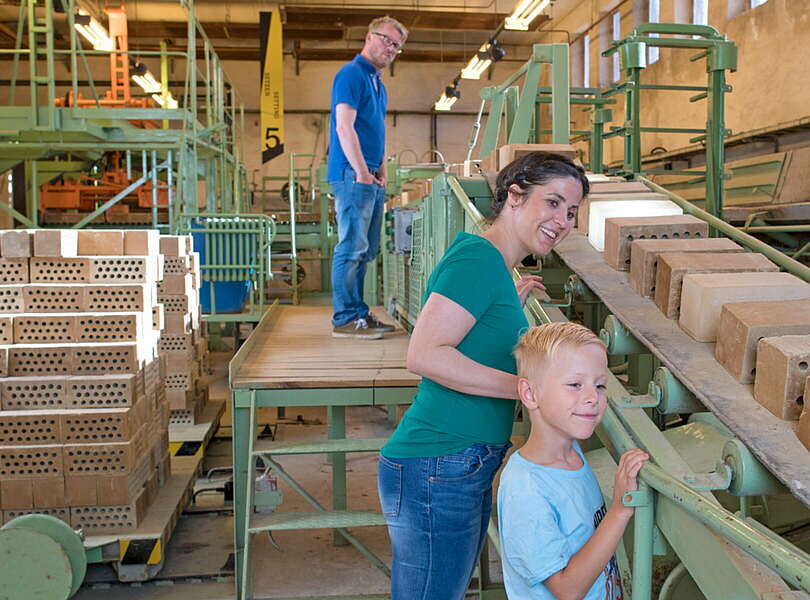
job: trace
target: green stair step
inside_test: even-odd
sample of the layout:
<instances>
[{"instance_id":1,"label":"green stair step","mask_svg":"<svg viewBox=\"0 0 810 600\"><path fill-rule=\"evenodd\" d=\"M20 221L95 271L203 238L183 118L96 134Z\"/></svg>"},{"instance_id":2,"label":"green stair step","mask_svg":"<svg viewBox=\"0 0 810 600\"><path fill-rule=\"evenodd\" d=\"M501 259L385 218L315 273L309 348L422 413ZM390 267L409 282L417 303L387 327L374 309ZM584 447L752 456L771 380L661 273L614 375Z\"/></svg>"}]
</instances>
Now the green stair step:
<instances>
[{"instance_id":1,"label":"green stair step","mask_svg":"<svg viewBox=\"0 0 810 600\"><path fill-rule=\"evenodd\" d=\"M250 534L266 531L315 529L330 529L385 525L386 521L381 513L366 511L326 511L324 512L287 512L267 514L254 514L251 518L250 526L248 530Z\"/></svg>"},{"instance_id":2,"label":"green stair step","mask_svg":"<svg viewBox=\"0 0 810 600\"><path fill-rule=\"evenodd\" d=\"M346 438L347 439L324 440L308 442L260 441L255 443L253 455L295 455L346 452L377 452L389 440L385 438L372 438L368 439Z\"/></svg>"}]
</instances>

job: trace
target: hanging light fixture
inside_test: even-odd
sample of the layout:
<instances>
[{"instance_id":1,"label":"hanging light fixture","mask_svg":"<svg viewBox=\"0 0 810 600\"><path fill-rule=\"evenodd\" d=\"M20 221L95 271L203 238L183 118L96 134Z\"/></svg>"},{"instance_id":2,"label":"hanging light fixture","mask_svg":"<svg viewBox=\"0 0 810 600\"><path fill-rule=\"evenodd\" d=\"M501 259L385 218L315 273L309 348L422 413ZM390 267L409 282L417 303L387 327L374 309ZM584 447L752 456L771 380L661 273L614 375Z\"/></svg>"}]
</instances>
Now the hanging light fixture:
<instances>
[{"instance_id":1,"label":"hanging light fixture","mask_svg":"<svg viewBox=\"0 0 810 600\"><path fill-rule=\"evenodd\" d=\"M94 18L82 10L74 16L74 27L92 46L94 50L105 51L111 51L115 48L113 42L106 29Z\"/></svg>"},{"instance_id":2,"label":"hanging light fixture","mask_svg":"<svg viewBox=\"0 0 810 600\"><path fill-rule=\"evenodd\" d=\"M504 29L527 31L531 23L549 4L551 0L519 0L512 14L504 20Z\"/></svg>"},{"instance_id":3,"label":"hanging light fixture","mask_svg":"<svg viewBox=\"0 0 810 600\"><path fill-rule=\"evenodd\" d=\"M466 66L461 70L461 78L475 80L480 79L480 75L489 67L493 60L486 53L488 43L485 43L480 47L475 56L472 57Z\"/></svg>"},{"instance_id":4,"label":"hanging light fixture","mask_svg":"<svg viewBox=\"0 0 810 600\"><path fill-rule=\"evenodd\" d=\"M458 87L459 83L459 78L455 78L452 85L447 86L440 97L434 105L434 110L439 111L449 111L453 105L460 97L461 93Z\"/></svg>"}]
</instances>

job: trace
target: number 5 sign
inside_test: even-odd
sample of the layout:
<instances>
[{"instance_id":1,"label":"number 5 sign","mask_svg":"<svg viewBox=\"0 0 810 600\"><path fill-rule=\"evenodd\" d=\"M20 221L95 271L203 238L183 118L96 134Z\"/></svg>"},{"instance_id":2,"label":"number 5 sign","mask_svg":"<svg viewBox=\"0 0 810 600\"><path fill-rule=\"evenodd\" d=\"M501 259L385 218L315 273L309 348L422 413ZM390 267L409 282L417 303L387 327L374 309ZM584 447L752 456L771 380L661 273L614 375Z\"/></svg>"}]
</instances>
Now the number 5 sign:
<instances>
[{"instance_id":1,"label":"number 5 sign","mask_svg":"<svg viewBox=\"0 0 810 600\"><path fill-rule=\"evenodd\" d=\"M261 139L262 163L266 163L284 152L284 114L283 81L282 30L281 18L278 6L274 5L270 12L260 12L260 55L262 76L260 93L261 127L262 134Z\"/></svg>"}]
</instances>

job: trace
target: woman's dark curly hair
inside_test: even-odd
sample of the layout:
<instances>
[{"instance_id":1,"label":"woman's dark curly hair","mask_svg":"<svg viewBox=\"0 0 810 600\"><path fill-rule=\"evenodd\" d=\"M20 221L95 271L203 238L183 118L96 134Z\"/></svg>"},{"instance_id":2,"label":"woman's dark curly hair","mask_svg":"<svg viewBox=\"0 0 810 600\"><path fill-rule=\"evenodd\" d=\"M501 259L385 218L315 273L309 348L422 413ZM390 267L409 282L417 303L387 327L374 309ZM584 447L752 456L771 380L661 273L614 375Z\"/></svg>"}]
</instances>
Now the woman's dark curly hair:
<instances>
[{"instance_id":1,"label":"woman's dark curly hair","mask_svg":"<svg viewBox=\"0 0 810 600\"><path fill-rule=\"evenodd\" d=\"M564 155L542 151L535 151L527 154L511 162L499 172L496 182L496 192L491 204L491 211L490 220L494 221L500 214L508 198L508 192L512 185L517 185L523 193L527 193L532 186L544 184L554 179L570 177L579 182L582 188L583 199L589 192L589 184L584 169Z\"/></svg>"}]
</instances>

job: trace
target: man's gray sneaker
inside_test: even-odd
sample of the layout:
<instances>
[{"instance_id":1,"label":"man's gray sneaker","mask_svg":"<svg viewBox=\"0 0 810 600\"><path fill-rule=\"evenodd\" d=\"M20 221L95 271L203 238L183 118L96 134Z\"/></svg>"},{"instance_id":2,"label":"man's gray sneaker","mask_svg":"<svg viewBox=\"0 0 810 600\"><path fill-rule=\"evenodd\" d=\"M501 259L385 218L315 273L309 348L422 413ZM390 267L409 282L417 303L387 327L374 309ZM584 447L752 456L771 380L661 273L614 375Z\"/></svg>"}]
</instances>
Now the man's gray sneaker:
<instances>
[{"instance_id":1,"label":"man's gray sneaker","mask_svg":"<svg viewBox=\"0 0 810 600\"><path fill-rule=\"evenodd\" d=\"M365 319L361 318L339 326L333 326L332 337L343 338L374 339L379 339L383 337L384 331L370 326L370 323Z\"/></svg>"},{"instance_id":2,"label":"man's gray sneaker","mask_svg":"<svg viewBox=\"0 0 810 600\"><path fill-rule=\"evenodd\" d=\"M392 325L386 324L376 318L370 311L365 318L366 321L369 327L385 333L389 333L394 331L397 329Z\"/></svg>"}]
</instances>

